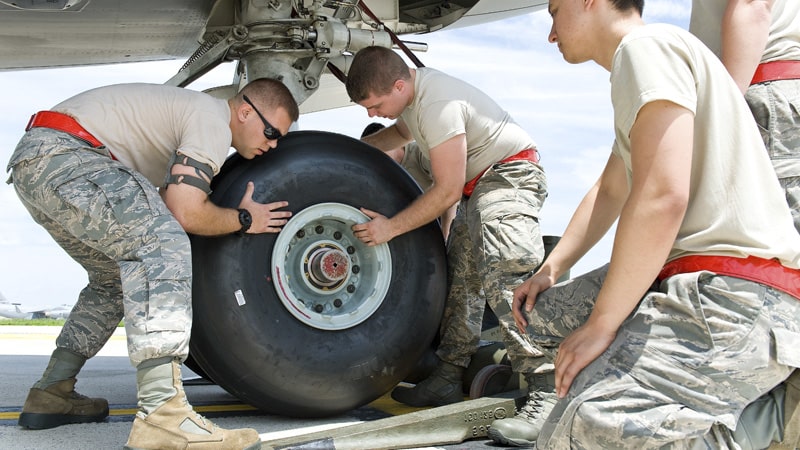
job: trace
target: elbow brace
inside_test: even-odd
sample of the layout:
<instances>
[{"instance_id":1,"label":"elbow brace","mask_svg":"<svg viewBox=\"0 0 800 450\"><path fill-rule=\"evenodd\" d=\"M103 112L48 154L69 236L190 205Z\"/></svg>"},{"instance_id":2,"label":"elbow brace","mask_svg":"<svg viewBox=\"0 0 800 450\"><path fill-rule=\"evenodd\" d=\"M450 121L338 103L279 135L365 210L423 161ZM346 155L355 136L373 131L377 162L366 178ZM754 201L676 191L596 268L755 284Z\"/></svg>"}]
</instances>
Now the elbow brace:
<instances>
[{"instance_id":1,"label":"elbow brace","mask_svg":"<svg viewBox=\"0 0 800 450\"><path fill-rule=\"evenodd\" d=\"M213 177L213 170L208 164L202 163L177 151L170 160L169 167L165 181L165 189L171 184L179 184L184 183L202 190L208 195L212 192L210 186L210 182ZM179 174L173 174L173 168L178 165L193 167L195 170L195 175L181 173Z\"/></svg>"}]
</instances>

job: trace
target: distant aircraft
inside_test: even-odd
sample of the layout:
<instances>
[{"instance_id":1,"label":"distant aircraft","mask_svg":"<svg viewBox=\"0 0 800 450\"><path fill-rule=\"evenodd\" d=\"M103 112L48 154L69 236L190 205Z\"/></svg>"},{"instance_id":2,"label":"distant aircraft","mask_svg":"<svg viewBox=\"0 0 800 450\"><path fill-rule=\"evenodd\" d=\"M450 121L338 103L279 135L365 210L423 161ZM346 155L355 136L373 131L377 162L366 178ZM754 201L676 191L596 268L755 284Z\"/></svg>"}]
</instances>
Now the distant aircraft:
<instances>
[{"instance_id":1,"label":"distant aircraft","mask_svg":"<svg viewBox=\"0 0 800 450\"><path fill-rule=\"evenodd\" d=\"M48 308L30 311L23 311L20 307L22 303L13 303L7 300L4 295L0 292L0 317L12 319L24 319L24 320L49 318L56 319L62 319L68 316L72 308L70 304L63 304L53 308Z\"/></svg>"},{"instance_id":2,"label":"distant aircraft","mask_svg":"<svg viewBox=\"0 0 800 450\"><path fill-rule=\"evenodd\" d=\"M33 312L23 312L19 307L20 303L11 303L4 300L0 302L0 317L4 318L17 319L24 319L28 320L33 318Z\"/></svg>"}]
</instances>

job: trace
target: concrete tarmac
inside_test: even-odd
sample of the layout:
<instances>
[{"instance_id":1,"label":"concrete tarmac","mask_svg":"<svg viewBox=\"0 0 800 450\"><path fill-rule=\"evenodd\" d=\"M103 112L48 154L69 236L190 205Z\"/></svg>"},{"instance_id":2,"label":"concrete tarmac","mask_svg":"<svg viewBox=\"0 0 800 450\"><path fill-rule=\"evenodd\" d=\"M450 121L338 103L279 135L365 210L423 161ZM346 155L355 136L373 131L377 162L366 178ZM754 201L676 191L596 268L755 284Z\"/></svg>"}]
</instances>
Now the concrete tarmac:
<instances>
[{"instance_id":1,"label":"concrete tarmac","mask_svg":"<svg viewBox=\"0 0 800 450\"><path fill-rule=\"evenodd\" d=\"M0 450L57 450L120 449L125 444L137 407L135 372L127 356L124 328L119 328L101 351L87 362L78 378L76 390L83 395L106 398L110 406L110 417L102 423L67 425L48 430L27 430L16 425L19 414L30 387L41 375L55 346L55 339L61 327L17 326L0 326ZM265 414L242 402L219 387L209 384L184 366L183 373L186 394L191 404L202 414L224 428L255 428L264 442L318 432L385 418L421 410L407 407L395 402L387 395L366 406L338 416L321 419L298 419ZM484 437L458 444L430 447L416 447L430 449L498 449ZM369 444L365 442L363 448L370 449Z\"/></svg>"}]
</instances>

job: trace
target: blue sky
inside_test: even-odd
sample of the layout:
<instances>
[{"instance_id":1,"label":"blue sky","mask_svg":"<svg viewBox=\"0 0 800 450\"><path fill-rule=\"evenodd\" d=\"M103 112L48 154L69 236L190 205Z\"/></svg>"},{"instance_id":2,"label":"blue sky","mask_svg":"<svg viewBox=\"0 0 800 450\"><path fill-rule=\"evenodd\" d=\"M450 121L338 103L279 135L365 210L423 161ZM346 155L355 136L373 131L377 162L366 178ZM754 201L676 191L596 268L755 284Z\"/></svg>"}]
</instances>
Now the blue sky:
<instances>
[{"instance_id":1,"label":"blue sky","mask_svg":"<svg viewBox=\"0 0 800 450\"><path fill-rule=\"evenodd\" d=\"M545 10L523 16L480 26L415 36L411 40L429 43L429 52L417 54L424 64L468 81L491 95L537 142L548 179L549 196L541 213L541 227L545 235L560 235L582 197L598 176L606 161L613 138L608 72L593 63L571 65L564 62L555 46L546 42L551 23ZM11 186L0 183L0 293L27 308L72 304L86 283L86 275L82 268L68 257L30 217L18 200ZM103 85L127 82L163 83L180 68L182 60L79 68L0 73L0 162L5 166L31 114L49 107L81 91ZM330 130L357 138L366 124L372 121L360 106L351 106L335 110L304 115L299 122L300 129ZM685 28L689 24L690 0L647 0L644 19L649 22L668 22ZM610 233L572 269L572 275L583 273L609 261L612 237ZM232 64L214 71L189 87L198 90L229 83L232 76Z\"/></svg>"}]
</instances>

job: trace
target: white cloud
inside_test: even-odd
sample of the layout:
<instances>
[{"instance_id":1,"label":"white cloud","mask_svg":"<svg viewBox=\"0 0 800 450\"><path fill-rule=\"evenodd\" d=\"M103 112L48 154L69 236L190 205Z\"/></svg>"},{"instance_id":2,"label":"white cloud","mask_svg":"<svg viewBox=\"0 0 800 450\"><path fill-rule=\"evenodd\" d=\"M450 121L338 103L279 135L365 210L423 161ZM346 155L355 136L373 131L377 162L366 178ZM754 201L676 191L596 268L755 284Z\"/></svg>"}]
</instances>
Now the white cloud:
<instances>
[{"instance_id":1,"label":"white cloud","mask_svg":"<svg viewBox=\"0 0 800 450\"><path fill-rule=\"evenodd\" d=\"M468 81L490 94L531 134L541 150L547 174L550 194L542 213L542 228L545 234L558 235L563 231L574 209L605 163L613 137L607 72L592 63L570 65L564 62L555 46L546 42L551 20L544 10L532 14L482 26L409 37L409 40L429 42L430 51L419 55L423 63ZM34 305L55 305L74 302L86 281L86 275L29 216L17 199L12 187L2 183L0 187L0 291L12 300ZM30 115L37 110L45 109L78 92L102 85L133 81L161 83L170 78L181 65L181 61L169 61L66 69L0 73L0 150L0 163L5 164L19 139ZM356 137L370 120L359 106L307 115L300 120L300 128L333 131ZM652 22L669 22L684 26L688 23L689 1L647 1L644 18ZM572 274L577 275L605 263L609 257L611 240L608 236L574 268ZM209 74L190 87L200 89L230 83L233 67L229 65Z\"/></svg>"}]
</instances>

